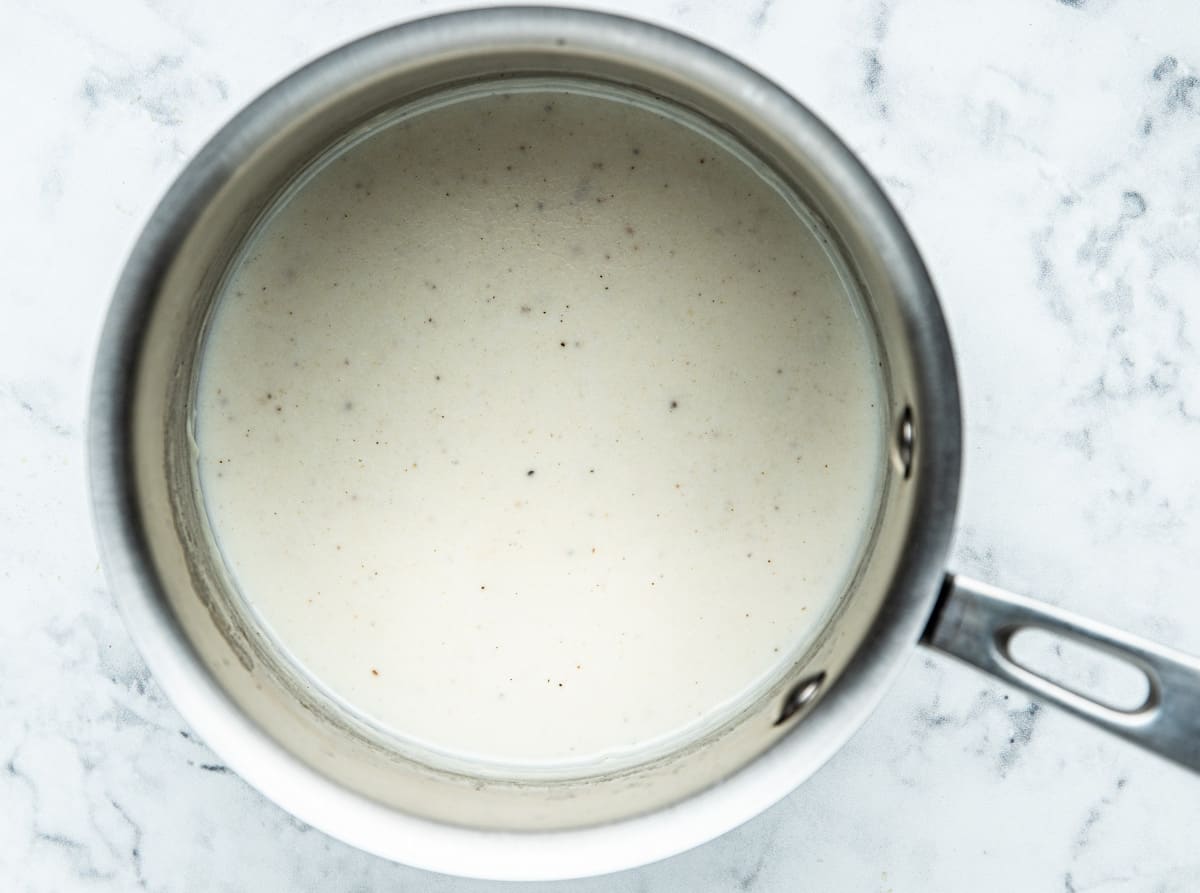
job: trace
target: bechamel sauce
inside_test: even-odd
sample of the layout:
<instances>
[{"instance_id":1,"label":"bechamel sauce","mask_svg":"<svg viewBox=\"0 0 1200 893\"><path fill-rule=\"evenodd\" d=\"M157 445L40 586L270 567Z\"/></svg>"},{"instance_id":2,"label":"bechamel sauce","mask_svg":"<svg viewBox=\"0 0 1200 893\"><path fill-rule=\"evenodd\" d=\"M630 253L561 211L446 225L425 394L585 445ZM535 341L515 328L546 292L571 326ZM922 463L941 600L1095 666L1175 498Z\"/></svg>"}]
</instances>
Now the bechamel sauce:
<instances>
[{"instance_id":1,"label":"bechamel sauce","mask_svg":"<svg viewBox=\"0 0 1200 893\"><path fill-rule=\"evenodd\" d=\"M233 271L208 334L199 382L196 430L201 484L212 529L243 596L304 671L373 722L435 752L501 764L569 764L624 757L693 734L761 687L815 634L852 576L877 504L884 466L881 382L868 331L821 243L773 187L717 143L643 107L554 89L514 88L512 95L478 95L395 122L331 160L276 212Z\"/></svg>"}]
</instances>

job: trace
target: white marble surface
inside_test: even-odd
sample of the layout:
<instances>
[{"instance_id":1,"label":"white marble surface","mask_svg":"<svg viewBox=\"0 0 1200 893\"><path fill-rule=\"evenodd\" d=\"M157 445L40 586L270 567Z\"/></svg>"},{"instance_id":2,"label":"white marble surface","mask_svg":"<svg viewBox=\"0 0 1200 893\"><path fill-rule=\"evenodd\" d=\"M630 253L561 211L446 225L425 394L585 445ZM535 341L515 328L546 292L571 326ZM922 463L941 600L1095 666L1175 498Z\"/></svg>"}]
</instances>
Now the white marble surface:
<instances>
[{"instance_id":1,"label":"white marble surface","mask_svg":"<svg viewBox=\"0 0 1200 893\"><path fill-rule=\"evenodd\" d=\"M1200 26L1193 0L1011 0L853 0L837 3L742 0L621 0L609 6L677 27L750 61L811 105L867 160L906 217L939 285L958 352L968 447L954 567L1200 654ZM96 560L84 490L83 421L90 360L110 289L150 208L201 143L257 92L317 54L388 23L453 6L445 2L242 2L0 0L0 94L5 112L0 227L0 595L0 888L7 890L486 890L492 887L412 870L360 853L296 822L224 769L166 702L122 629ZM882 708L829 766L773 810L709 845L644 869L545 890L853 890L1192 891L1200 889L1200 779L931 654L917 651Z\"/></svg>"}]
</instances>

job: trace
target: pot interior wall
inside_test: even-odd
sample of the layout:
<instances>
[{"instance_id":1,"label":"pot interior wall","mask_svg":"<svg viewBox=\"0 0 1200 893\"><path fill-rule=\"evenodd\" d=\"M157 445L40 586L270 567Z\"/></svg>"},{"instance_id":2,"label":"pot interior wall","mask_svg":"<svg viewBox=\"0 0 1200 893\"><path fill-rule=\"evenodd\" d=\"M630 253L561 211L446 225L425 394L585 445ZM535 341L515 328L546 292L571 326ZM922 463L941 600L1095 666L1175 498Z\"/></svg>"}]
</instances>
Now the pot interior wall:
<instances>
[{"instance_id":1,"label":"pot interior wall","mask_svg":"<svg viewBox=\"0 0 1200 893\"><path fill-rule=\"evenodd\" d=\"M233 123L243 135L191 174L211 186L185 217L172 263L161 271L153 313L147 321L136 376L132 419L134 468L142 523L164 591L191 644L225 689L262 728L311 766L353 789L409 813L455 824L504 829L573 828L647 812L710 786L760 755L785 735L800 734L878 625L913 526L915 493L921 484L920 437L910 448L899 444L901 428L921 433L925 421L914 381L912 342L890 266L858 208L847 205L836 172L823 169L805 152L805 134L774 127L721 94L647 59L635 65L574 46L530 46L427 57L419 63L363 52L335 80L312 72L291 87L291 101L272 106L270 115L253 106ZM855 582L822 635L780 672L773 685L723 726L674 753L611 771L574 777L506 778L460 766L431 765L342 711L308 683L251 621L214 550L197 492L191 423L198 345L223 276L251 228L298 173L354 128L416 99L489 79L568 76L594 88L633 90L650 101L673 103L731 135L779 176L809 211L855 282L875 331L888 391L888 436L896 441L874 533ZM814 677L823 680L810 699L796 696Z\"/></svg>"}]
</instances>

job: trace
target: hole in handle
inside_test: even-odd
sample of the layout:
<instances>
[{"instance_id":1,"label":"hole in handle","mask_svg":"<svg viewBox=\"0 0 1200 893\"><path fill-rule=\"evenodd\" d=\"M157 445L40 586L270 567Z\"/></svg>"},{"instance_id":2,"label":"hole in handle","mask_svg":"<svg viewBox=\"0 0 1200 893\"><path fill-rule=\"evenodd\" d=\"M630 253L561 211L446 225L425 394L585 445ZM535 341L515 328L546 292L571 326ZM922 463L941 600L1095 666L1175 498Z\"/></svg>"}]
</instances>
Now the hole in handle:
<instances>
[{"instance_id":1,"label":"hole in handle","mask_svg":"<svg viewBox=\"0 0 1200 893\"><path fill-rule=\"evenodd\" d=\"M1151 681L1142 669L1129 662L1077 639L1034 627L1018 629L1008 638L1003 650L1009 658L1024 669L1072 692L1114 710L1134 714L1150 705L1152 689Z\"/></svg>"}]
</instances>

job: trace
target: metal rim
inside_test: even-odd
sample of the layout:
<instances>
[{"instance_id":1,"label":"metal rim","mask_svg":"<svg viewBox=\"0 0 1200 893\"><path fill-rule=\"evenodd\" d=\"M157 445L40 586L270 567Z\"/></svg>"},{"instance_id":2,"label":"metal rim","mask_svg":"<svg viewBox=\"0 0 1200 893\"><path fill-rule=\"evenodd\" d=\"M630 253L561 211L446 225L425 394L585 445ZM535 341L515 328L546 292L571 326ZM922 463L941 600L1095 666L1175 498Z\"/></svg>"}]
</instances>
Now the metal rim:
<instances>
[{"instance_id":1,"label":"metal rim","mask_svg":"<svg viewBox=\"0 0 1200 893\"><path fill-rule=\"evenodd\" d=\"M782 799L835 753L870 714L919 637L942 579L957 497L961 445L957 385L950 344L935 292L913 243L879 187L851 153L813 114L769 81L714 49L669 31L624 17L577 10L521 7L453 13L397 26L337 49L270 89L225 126L191 162L152 215L119 281L98 347L90 404L88 447L94 523L108 578L126 625L159 684L188 723L242 778L292 814L334 837L375 854L421 868L472 877L510 880L559 879L601 874L652 862L701 844L739 825ZM191 218L232 165L287 119L297 102L383 67L394 58L468 50L499 41L571 46L627 56L632 36L643 53L718 94L752 97L759 111L793 135L861 214L879 253L888 260L917 362L914 379L925 417L939 420L921 432L916 471L921 480L908 547L883 609L853 661L802 723L768 752L720 783L667 809L606 825L556 832L495 832L445 825L403 814L348 790L300 762L244 715L209 675L167 607L137 516L127 447L130 383L144 324L157 286Z\"/></svg>"}]
</instances>

